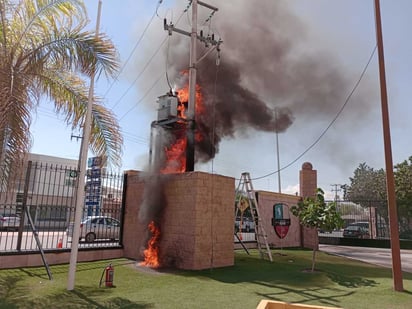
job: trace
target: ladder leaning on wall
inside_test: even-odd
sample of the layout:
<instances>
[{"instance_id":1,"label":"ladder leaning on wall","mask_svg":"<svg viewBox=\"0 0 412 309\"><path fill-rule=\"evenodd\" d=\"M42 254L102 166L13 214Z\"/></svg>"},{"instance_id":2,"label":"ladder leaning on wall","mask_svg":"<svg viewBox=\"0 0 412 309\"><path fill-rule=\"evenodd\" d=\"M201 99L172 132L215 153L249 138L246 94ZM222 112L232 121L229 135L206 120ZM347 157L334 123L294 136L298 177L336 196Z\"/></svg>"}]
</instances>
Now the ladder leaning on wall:
<instances>
[{"instance_id":1,"label":"ladder leaning on wall","mask_svg":"<svg viewBox=\"0 0 412 309\"><path fill-rule=\"evenodd\" d=\"M245 172L241 174L241 177L237 188L236 193L240 195L239 199L236 200L235 211L235 220L239 213L250 207L251 213L252 218L255 223L255 232L258 250L262 259L266 258L273 262L271 251L267 239L267 235L265 231L263 222L260 216L258 203L255 194L249 172Z\"/></svg>"}]
</instances>

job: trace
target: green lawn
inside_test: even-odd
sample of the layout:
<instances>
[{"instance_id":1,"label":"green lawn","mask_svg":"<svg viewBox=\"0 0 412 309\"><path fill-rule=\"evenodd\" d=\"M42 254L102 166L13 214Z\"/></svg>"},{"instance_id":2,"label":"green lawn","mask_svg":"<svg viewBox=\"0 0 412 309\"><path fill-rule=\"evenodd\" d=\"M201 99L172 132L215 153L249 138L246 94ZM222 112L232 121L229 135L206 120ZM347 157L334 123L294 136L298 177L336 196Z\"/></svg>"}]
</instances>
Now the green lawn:
<instances>
[{"instance_id":1,"label":"green lawn","mask_svg":"<svg viewBox=\"0 0 412 309\"><path fill-rule=\"evenodd\" d=\"M148 269L137 265L135 261L123 259L78 264L76 276L76 289L70 292L66 290L68 265L51 266L53 280L49 281L45 267L0 270L0 308L225 308L255 308L261 299L268 299L291 302L347 308L387 308L408 309L412 308L412 274L404 273L403 281L405 292L394 292L391 270L319 252L317 256L316 272L312 273L305 271L311 267L311 251L282 249L283 251L273 250L274 263L260 259L257 251L252 250L250 256L243 251L237 251L235 255L235 266L201 271L184 271L167 269L157 270ZM98 287L103 269L110 262L115 266L114 288Z\"/></svg>"}]
</instances>

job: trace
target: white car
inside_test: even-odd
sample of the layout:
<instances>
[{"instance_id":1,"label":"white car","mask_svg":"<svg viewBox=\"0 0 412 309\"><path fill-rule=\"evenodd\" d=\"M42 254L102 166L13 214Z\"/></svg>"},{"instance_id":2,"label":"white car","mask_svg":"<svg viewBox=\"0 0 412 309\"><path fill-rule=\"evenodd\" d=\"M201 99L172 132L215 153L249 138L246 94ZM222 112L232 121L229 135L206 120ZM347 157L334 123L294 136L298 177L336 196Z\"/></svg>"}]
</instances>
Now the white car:
<instances>
[{"instance_id":1,"label":"white car","mask_svg":"<svg viewBox=\"0 0 412 309\"><path fill-rule=\"evenodd\" d=\"M241 232L255 232L255 223L252 218L248 217L243 217L242 220L242 228ZM237 232L239 231L239 227L241 222L241 218L239 217L237 217L235 223L235 231Z\"/></svg>"},{"instance_id":2,"label":"white car","mask_svg":"<svg viewBox=\"0 0 412 309\"><path fill-rule=\"evenodd\" d=\"M86 242L90 243L95 241L97 239L105 239L114 240L119 239L120 231L120 222L113 218L106 216L90 216L85 218L81 221L80 230L80 235L79 240L84 238ZM73 230L74 224L72 221L69 225L66 231L66 235L72 238L73 234Z\"/></svg>"},{"instance_id":3,"label":"white car","mask_svg":"<svg viewBox=\"0 0 412 309\"><path fill-rule=\"evenodd\" d=\"M3 230L13 230L17 231L19 229L20 223L20 218L18 215L12 214L2 214L4 215L0 215L0 229Z\"/></svg>"}]
</instances>

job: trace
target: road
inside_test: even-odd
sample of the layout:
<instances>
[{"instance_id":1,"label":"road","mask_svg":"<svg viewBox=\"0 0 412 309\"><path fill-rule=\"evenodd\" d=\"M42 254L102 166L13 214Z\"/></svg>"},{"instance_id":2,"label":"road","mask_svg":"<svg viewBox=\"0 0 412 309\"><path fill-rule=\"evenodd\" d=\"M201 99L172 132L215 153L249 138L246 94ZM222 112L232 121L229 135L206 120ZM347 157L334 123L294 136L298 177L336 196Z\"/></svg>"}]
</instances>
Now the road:
<instances>
[{"instance_id":1,"label":"road","mask_svg":"<svg viewBox=\"0 0 412 309\"><path fill-rule=\"evenodd\" d=\"M392 268L392 256L391 249L377 248L363 247L341 246L326 245L320 244L319 246L319 250L325 252L335 255L358 260L372 264L385 267ZM402 271L412 273L412 250L401 250L401 261Z\"/></svg>"},{"instance_id":2,"label":"road","mask_svg":"<svg viewBox=\"0 0 412 309\"><path fill-rule=\"evenodd\" d=\"M62 248L67 248L67 237L64 231L50 231L48 232L38 232L39 239L44 249L57 249L59 240L62 239ZM16 250L18 245L18 232L4 231L0 231L0 252ZM37 244L32 232L30 231L26 231L22 233L21 244L21 250L37 250Z\"/></svg>"},{"instance_id":3,"label":"road","mask_svg":"<svg viewBox=\"0 0 412 309\"><path fill-rule=\"evenodd\" d=\"M67 249L71 247L71 239L67 236L65 231L59 230L61 231L39 231L38 236L43 249L59 249L59 243L61 239L61 249ZM18 242L18 232L4 231L0 231L0 252L8 252L17 250ZM22 233L20 250L27 251L38 250L37 243L33 234L31 231L26 231ZM79 247L99 247L116 246L120 243L117 241L100 240L92 243L86 243L83 241L79 243Z\"/></svg>"}]
</instances>

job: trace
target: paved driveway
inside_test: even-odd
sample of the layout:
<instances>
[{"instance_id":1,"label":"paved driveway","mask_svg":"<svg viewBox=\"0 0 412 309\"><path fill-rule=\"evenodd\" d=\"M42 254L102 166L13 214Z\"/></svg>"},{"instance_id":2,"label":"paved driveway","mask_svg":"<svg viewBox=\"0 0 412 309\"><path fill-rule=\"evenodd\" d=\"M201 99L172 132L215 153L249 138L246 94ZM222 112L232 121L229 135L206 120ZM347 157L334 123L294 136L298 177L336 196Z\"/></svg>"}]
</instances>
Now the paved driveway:
<instances>
[{"instance_id":1,"label":"paved driveway","mask_svg":"<svg viewBox=\"0 0 412 309\"><path fill-rule=\"evenodd\" d=\"M325 252L336 255L358 260L377 265L385 267L392 268L391 249L374 248L364 247L340 246L327 245L319 244L319 250ZM401 250L401 265L403 271L412 273L412 250Z\"/></svg>"}]
</instances>

